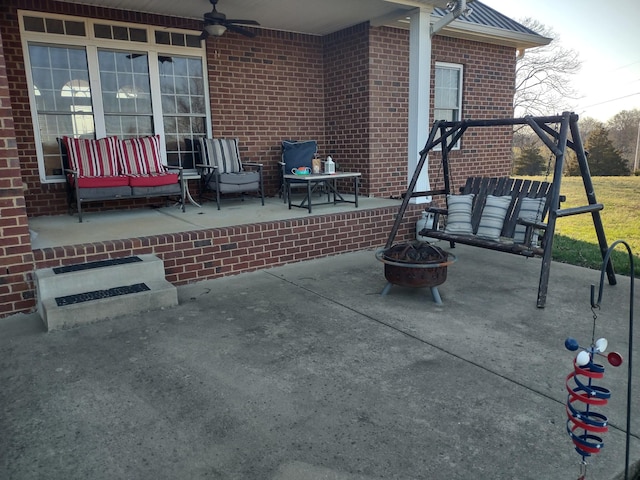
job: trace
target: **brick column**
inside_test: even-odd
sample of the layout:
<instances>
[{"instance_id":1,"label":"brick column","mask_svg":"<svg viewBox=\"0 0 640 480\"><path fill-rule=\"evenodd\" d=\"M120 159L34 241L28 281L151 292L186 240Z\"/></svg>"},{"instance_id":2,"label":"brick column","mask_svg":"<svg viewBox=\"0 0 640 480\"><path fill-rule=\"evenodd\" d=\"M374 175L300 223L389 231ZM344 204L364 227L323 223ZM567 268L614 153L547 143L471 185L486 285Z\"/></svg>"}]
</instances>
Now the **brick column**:
<instances>
[{"instance_id":1,"label":"brick column","mask_svg":"<svg viewBox=\"0 0 640 480\"><path fill-rule=\"evenodd\" d=\"M35 305L32 281L32 273L34 269L34 263L25 204L23 185L18 155L7 73L2 39L0 33L0 318L15 313L32 311Z\"/></svg>"}]
</instances>

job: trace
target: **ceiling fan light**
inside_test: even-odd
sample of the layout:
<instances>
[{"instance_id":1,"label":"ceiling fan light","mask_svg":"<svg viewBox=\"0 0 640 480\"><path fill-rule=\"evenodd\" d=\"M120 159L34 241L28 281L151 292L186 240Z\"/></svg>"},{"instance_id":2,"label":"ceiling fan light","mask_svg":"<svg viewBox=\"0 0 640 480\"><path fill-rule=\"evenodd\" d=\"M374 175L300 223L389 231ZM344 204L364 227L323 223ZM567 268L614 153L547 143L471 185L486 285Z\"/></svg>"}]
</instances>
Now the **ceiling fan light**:
<instances>
[{"instance_id":1,"label":"ceiling fan light","mask_svg":"<svg viewBox=\"0 0 640 480\"><path fill-rule=\"evenodd\" d=\"M205 29L210 35L215 36L222 36L225 32L227 29L224 25L216 24L213 24L205 26Z\"/></svg>"}]
</instances>

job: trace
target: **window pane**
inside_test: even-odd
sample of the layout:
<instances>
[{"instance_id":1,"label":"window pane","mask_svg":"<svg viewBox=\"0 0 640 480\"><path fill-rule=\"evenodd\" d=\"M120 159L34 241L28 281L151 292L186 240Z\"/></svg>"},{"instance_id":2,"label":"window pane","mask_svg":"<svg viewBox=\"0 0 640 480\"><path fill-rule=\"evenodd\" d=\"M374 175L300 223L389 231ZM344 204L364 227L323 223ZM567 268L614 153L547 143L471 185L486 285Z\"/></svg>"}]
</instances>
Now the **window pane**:
<instances>
[{"instance_id":1,"label":"window pane","mask_svg":"<svg viewBox=\"0 0 640 480\"><path fill-rule=\"evenodd\" d=\"M125 137L141 136L154 134L151 121L152 107L150 97L150 82L148 70L148 55L144 53L109 50L98 50L98 59L102 90L102 96L105 113L105 122L107 134Z\"/></svg>"},{"instance_id":2,"label":"window pane","mask_svg":"<svg viewBox=\"0 0 640 480\"><path fill-rule=\"evenodd\" d=\"M60 177L62 173L60 159L57 150L56 138L66 135L70 136L91 138L95 138L95 127L93 113L91 90L88 78L88 64L84 47L66 47L35 45L29 45L28 48L37 114L37 125L42 143L44 170L45 177Z\"/></svg>"}]
</instances>

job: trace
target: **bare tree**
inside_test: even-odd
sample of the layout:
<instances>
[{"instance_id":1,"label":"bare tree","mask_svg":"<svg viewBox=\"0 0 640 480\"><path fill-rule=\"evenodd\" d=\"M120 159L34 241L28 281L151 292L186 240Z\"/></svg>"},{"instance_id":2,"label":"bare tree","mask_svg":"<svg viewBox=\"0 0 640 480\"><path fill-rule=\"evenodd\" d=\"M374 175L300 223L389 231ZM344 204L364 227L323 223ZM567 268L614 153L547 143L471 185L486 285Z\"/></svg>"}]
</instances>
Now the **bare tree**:
<instances>
[{"instance_id":1,"label":"bare tree","mask_svg":"<svg viewBox=\"0 0 640 480\"><path fill-rule=\"evenodd\" d=\"M536 116L553 115L572 108L567 101L578 97L575 91L571 86L570 77L578 72L582 66L576 51L562 47L553 30L536 20L530 18L526 18L519 22L539 34L554 39L547 45L527 50L525 54L518 57L516 65L516 84L514 100L514 109L517 116L532 115Z\"/></svg>"},{"instance_id":2,"label":"bare tree","mask_svg":"<svg viewBox=\"0 0 640 480\"><path fill-rule=\"evenodd\" d=\"M634 109L632 110L624 110L618 113L607 122L607 127L609 131L609 138L632 169L636 167L635 163L640 135L640 109Z\"/></svg>"}]
</instances>

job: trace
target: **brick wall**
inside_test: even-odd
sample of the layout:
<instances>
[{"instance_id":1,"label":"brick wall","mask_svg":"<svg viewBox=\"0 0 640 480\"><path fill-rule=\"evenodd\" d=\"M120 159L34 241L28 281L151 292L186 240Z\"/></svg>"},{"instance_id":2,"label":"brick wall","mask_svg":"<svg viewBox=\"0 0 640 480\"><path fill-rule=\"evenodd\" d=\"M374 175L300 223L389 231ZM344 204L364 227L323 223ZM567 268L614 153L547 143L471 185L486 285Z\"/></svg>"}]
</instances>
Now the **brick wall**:
<instances>
[{"instance_id":1,"label":"brick wall","mask_svg":"<svg viewBox=\"0 0 640 480\"><path fill-rule=\"evenodd\" d=\"M24 196L24 192L15 139L14 121L12 116L11 101L2 44L2 37L0 33L0 317L19 311L27 311L33 308L35 304L31 273L34 267Z\"/></svg>"},{"instance_id":2,"label":"brick wall","mask_svg":"<svg viewBox=\"0 0 640 480\"><path fill-rule=\"evenodd\" d=\"M467 40L435 36L432 45L432 90L434 86L433 70L436 62L458 63L463 65L463 103L462 108L463 118L470 119L501 118L513 118L513 100L515 84L515 48L474 42ZM508 126L472 129L463 136L460 150L453 150L449 155L452 186L462 186L466 177L475 175L496 176L509 176L511 172L512 138L512 127ZM429 155L430 161L430 179L432 188L443 188L442 173L439 169L440 156L437 152ZM430 111L433 112L433 98Z\"/></svg>"},{"instance_id":3,"label":"brick wall","mask_svg":"<svg viewBox=\"0 0 640 480\"><path fill-rule=\"evenodd\" d=\"M371 182L370 194L383 197L397 196L406 191L407 183L408 133L409 58L409 31L384 28L372 28L370 36L370 60L371 76L370 80L371 98L371 110L369 130Z\"/></svg>"},{"instance_id":4,"label":"brick wall","mask_svg":"<svg viewBox=\"0 0 640 480\"><path fill-rule=\"evenodd\" d=\"M386 242L398 212L397 208L387 207L369 210L355 210L351 212L237 226L209 229L139 238L34 250L36 268L48 268L71 264L142 254L155 254L164 260L167 280L176 285L180 285L306 260L366 249L382 247ZM395 240L397 242L415 238L415 227L416 209L412 207L405 216Z\"/></svg>"},{"instance_id":5,"label":"brick wall","mask_svg":"<svg viewBox=\"0 0 640 480\"><path fill-rule=\"evenodd\" d=\"M331 155L340 170L357 171L362 172L361 185L363 193L370 193L369 140L370 103L368 37L368 24L364 23L324 37L324 75L326 143L322 157ZM347 184L347 190L352 188Z\"/></svg>"},{"instance_id":6,"label":"brick wall","mask_svg":"<svg viewBox=\"0 0 640 480\"><path fill-rule=\"evenodd\" d=\"M232 34L209 39L207 46L211 103L212 128L214 136L238 136L240 141L242 159L263 163L267 195L275 195L279 187L279 168L278 163L281 159L281 142L286 139L299 140L318 140L321 152L324 148L323 48L321 38L289 32L263 31L253 39Z\"/></svg>"}]
</instances>

